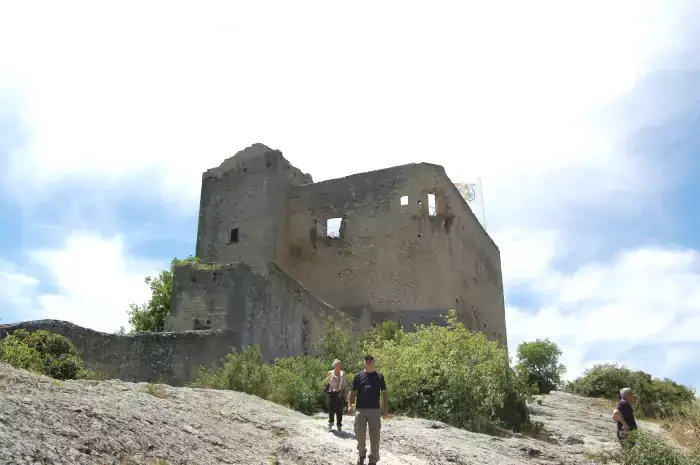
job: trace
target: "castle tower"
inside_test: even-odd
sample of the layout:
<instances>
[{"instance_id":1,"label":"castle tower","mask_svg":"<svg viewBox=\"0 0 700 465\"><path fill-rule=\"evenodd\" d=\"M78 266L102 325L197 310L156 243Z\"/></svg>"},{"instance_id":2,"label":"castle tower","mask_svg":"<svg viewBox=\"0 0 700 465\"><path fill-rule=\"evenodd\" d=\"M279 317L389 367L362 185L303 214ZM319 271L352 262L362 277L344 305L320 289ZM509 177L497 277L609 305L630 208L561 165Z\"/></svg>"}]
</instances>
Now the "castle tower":
<instances>
[{"instance_id":1,"label":"castle tower","mask_svg":"<svg viewBox=\"0 0 700 465\"><path fill-rule=\"evenodd\" d=\"M203 172L199 216L196 255L205 263L215 263L224 264L243 261L253 269L264 269L269 262L276 260L283 242L283 231L285 224L287 194L290 187L314 182L311 177L292 166L278 150L274 150L262 144L255 144L226 159L220 166Z\"/></svg>"}]
</instances>

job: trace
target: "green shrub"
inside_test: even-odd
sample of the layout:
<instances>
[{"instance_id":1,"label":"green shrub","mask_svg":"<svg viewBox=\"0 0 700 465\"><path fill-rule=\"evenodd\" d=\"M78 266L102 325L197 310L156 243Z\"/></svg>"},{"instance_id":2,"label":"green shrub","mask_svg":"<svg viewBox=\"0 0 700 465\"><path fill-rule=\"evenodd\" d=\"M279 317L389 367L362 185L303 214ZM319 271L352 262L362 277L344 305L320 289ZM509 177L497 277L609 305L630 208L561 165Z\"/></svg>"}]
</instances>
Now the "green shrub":
<instances>
[{"instance_id":1,"label":"green shrub","mask_svg":"<svg viewBox=\"0 0 700 465\"><path fill-rule=\"evenodd\" d=\"M0 360L13 366L44 374L57 379L75 379L88 377L90 373L84 369L82 359L78 356L77 351L71 341L62 335L51 333L45 330L39 330L31 333L23 329L18 329L9 336L0 341Z\"/></svg>"},{"instance_id":2,"label":"green shrub","mask_svg":"<svg viewBox=\"0 0 700 465\"><path fill-rule=\"evenodd\" d=\"M409 333L389 331L390 327L378 328L368 339L367 351L373 354L377 361L377 369L383 372L386 378L392 410L403 414L442 421L446 423L476 431L489 429L495 425L517 430L528 421L526 388L511 369L506 351L496 343L488 340L483 333L472 333L456 320L452 311L446 319L447 326L417 326L414 332Z\"/></svg>"},{"instance_id":3,"label":"green shrub","mask_svg":"<svg viewBox=\"0 0 700 465\"><path fill-rule=\"evenodd\" d=\"M635 410L639 416L651 418L673 418L694 402L695 396L694 390L667 379L657 379L642 371L633 371L624 366L612 364L599 364L585 371L583 375L567 385L566 390L573 393L590 397L602 397L616 401L619 397L619 391L624 387L630 387L635 392L637 399L635 406Z\"/></svg>"},{"instance_id":4,"label":"green shrub","mask_svg":"<svg viewBox=\"0 0 700 465\"><path fill-rule=\"evenodd\" d=\"M655 434L641 430L637 430L632 433L623 447L617 450L596 454L591 457L599 463L612 463L620 465L700 465L700 452L679 448L662 435Z\"/></svg>"},{"instance_id":5,"label":"green shrub","mask_svg":"<svg viewBox=\"0 0 700 465\"><path fill-rule=\"evenodd\" d=\"M20 368L35 372L42 373L44 363L41 354L21 340L9 336L0 343L0 361L11 365L17 368Z\"/></svg>"},{"instance_id":6,"label":"green shrub","mask_svg":"<svg viewBox=\"0 0 700 465\"><path fill-rule=\"evenodd\" d=\"M405 332L394 322L379 324L370 332L357 336L348 333L344 326L327 323L322 340L315 344L315 355L277 359L274 364L265 365L259 347L255 346L226 355L221 368L198 371L191 386L235 390L259 396L308 414L325 409L325 395L322 388L322 382L335 357L343 361L350 383L354 373L362 368L362 354L369 352L377 358L377 368L386 376L391 412L439 420L457 426L477 430L489 430L496 425L518 430L529 421L526 403L528 399L527 388L510 366L506 351L481 333L472 333L455 320L454 312L446 318L447 326L418 326L415 332Z\"/></svg>"},{"instance_id":7,"label":"green shrub","mask_svg":"<svg viewBox=\"0 0 700 465\"><path fill-rule=\"evenodd\" d=\"M272 395L280 400L270 399L288 406L293 409L309 415L324 410L326 399L323 389L322 382L327 372L330 368L330 363L325 363L323 359L309 356L278 358L271 367L272 379Z\"/></svg>"},{"instance_id":8,"label":"green shrub","mask_svg":"<svg viewBox=\"0 0 700 465\"><path fill-rule=\"evenodd\" d=\"M241 351L234 351L225 357L221 368L210 370L200 368L195 375L195 381L191 383L192 387L235 390L264 398L289 407L307 414L312 414L322 409L326 399L321 385L328 367L320 358L308 356L281 358L272 365L265 364L258 345L248 347Z\"/></svg>"},{"instance_id":9,"label":"green shrub","mask_svg":"<svg viewBox=\"0 0 700 465\"><path fill-rule=\"evenodd\" d=\"M533 390L541 394L548 394L555 389L561 384L561 376L565 373L566 369L563 364L559 363L559 357L563 354L557 345L547 339L543 340L538 339L533 342L524 342L519 345L517 349L517 354L518 360L516 366L516 371L526 384L533 386Z\"/></svg>"},{"instance_id":10,"label":"green shrub","mask_svg":"<svg viewBox=\"0 0 700 465\"><path fill-rule=\"evenodd\" d=\"M222 367L218 369L208 370L200 368L195 375L195 381L191 383L193 387L203 387L217 389L225 389L243 392L262 397L266 397L266 390L270 384L269 371L265 365L260 349L256 344L241 351L234 351L224 357Z\"/></svg>"},{"instance_id":11,"label":"green shrub","mask_svg":"<svg viewBox=\"0 0 700 465\"><path fill-rule=\"evenodd\" d=\"M363 357L362 348L364 346L361 335L359 336L349 330L352 326L350 322L346 320L338 324L332 318L328 318L325 323L323 335L314 345L314 351L317 357L323 361L326 367L323 375L325 376L325 371L330 370L333 359L338 359L342 361L344 371L351 373L361 370Z\"/></svg>"}]
</instances>

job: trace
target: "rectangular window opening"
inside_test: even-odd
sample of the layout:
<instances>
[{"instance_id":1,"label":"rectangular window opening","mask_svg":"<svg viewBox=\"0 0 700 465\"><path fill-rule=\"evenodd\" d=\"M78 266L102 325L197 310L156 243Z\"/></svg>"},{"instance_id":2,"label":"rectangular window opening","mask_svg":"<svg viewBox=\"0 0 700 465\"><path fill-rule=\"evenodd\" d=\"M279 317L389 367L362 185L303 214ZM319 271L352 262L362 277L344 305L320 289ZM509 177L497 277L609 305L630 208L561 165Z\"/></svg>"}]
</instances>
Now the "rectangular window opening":
<instances>
[{"instance_id":1,"label":"rectangular window opening","mask_svg":"<svg viewBox=\"0 0 700 465\"><path fill-rule=\"evenodd\" d=\"M233 228L230 232L229 243L234 244L239 242L239 229L237 228Z\"/></svg>"},{"instance_id":2,"label":"rectangular window opening","mask_svg":"<svg viewBox=\"0 0 700 465\"><path fill-rule=\"evenodd\" d=\"M400 198L400 202L402 206L408 205L408 196L401 196Z\"/></svg>"},{"instance_id":3,"label":"rectangular window opening","mask_svg":"<svg viewBox=\"0 0 700 465\"><path fill-rule=\"evenodd\" d=\"M334 238L340 238L340 230L342 222L342 218L328 218L326 225L326 236Z\"/></svg>"},{"instance_id":4,"label":"rectangular window opening","mask_svg":"<svg viewBox=\"0 0 700 465\"><path fill-rule=\"evenodd\" d=\"M436 214L436 206L435 195L433 194L428 194L428 205L429 215L431 216L435 216Z\"/></svg>"}]
</instances>

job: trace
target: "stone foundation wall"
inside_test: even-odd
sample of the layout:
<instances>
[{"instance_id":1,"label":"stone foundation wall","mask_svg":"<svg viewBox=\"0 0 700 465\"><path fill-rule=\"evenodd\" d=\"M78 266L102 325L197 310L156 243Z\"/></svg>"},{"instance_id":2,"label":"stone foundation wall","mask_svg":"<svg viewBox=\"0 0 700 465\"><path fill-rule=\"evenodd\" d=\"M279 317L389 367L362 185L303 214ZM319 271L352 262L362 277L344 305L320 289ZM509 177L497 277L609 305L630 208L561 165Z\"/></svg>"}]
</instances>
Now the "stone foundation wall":
<instances>
[{"instance_id":1,"label":"stone foundation wall","mask_svg":"<svg viewBox=\"0 0 700 465\"><path fill-rule=\"evenodd\" d=\"M108 379L118 379L135 382L162 382L176 386L183 386L192 380L194 370L199 366L212 367L221 365L221 359L240 343L235 331L190 331L179 333L139 333L132 335L118 335L104 333L81 327L68 322L55 320L41 320L13 324L0 328L0 339L19 329L24 329L28 331L45 330L65 336L72 341L85 363L86 368L102 373Z\"/></svg>"}]
</instances>

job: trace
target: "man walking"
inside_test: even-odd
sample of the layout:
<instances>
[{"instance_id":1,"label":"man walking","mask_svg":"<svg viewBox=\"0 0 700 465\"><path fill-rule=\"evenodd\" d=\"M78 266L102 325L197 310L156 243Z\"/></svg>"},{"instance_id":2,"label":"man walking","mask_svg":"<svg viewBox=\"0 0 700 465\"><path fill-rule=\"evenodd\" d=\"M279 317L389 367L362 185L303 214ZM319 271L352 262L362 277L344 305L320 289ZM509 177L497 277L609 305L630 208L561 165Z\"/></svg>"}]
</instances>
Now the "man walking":
<instances>
[{"instance_id":1,"label":"man walking","mask_svg":"<svg viewBox=\"0 0 700 465\"><path fill-rule=\"evenodd\" d=\"M365 355L364 360L364 370L355 375L348 400L348 414L352 414L355 397L357 398L355 420L355 434L359 456L358 465L364 465L366 454L366 433L369 428L370 446L369 465L376 465L379 460L379 450L381 419L388 417L388 399L384 376L375 370L375 361L373 355Z\"/></svg>"},{"instance_id":2,"label":"man walking","mask_svg":"<svg viewBox=\"0 0 700 465\"><path fill-rule=\"evenodd\" d=\"M636 398L631 388L622 388L620 392L620 399L613 413L613 420L617 422L617 436L620 441L624 443L630 432L637 429L636 421L635 420L632 405Z\"/></svg>"}]
</instances>

